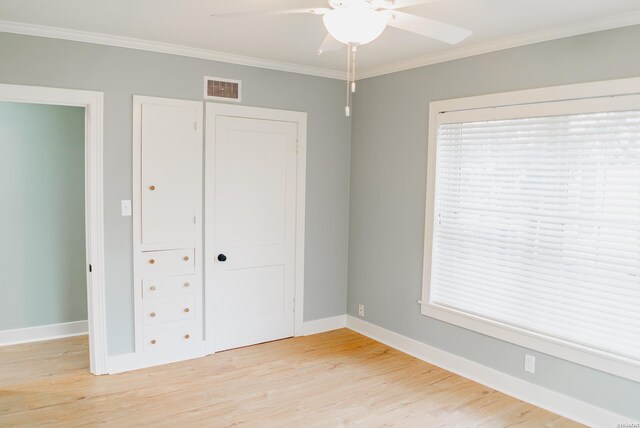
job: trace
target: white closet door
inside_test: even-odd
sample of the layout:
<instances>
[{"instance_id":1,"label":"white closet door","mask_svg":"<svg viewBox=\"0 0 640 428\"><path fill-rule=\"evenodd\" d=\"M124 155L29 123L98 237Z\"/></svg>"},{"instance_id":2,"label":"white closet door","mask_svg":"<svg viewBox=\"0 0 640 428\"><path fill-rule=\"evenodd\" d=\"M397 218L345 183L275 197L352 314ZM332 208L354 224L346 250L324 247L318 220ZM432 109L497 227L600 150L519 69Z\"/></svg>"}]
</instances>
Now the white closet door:
<instances>
[{"instance_id":1,"label":"white closet door","mask_svg":"<svg viewBox=\"0 0 640 428\"><path fill-rule=\"evenodd\" d=\"M215 157L215 172L207 177L213 177L214 192L213 212L207 212L207 227L213 227L213 242L207 242L207 263L211 263L212 278L207 278L207 293L212 292L213 312L210 316L213 323L214 346L216 351L293 336L294 332L294 293L296 178L296 145L297 123L222 116L214 116L215 124L208 123L208 129L215 128L215 147L209 147Z\"/></svg>"},{"instance_id":2,"label":"white closet door","mask_svg":"<svg viewBox=\"0 0 640 428\"><path fill-rule=\"evenodd\" d=\"M141 223L142 244L155 244L189 242L195 239L196 226L195 224L197 193L200 189L197 163L202 161L196 156L199 136L196 127L199 111L195 108L182 106L143 104L142 108Z\"/></svg>"}]
</instances>

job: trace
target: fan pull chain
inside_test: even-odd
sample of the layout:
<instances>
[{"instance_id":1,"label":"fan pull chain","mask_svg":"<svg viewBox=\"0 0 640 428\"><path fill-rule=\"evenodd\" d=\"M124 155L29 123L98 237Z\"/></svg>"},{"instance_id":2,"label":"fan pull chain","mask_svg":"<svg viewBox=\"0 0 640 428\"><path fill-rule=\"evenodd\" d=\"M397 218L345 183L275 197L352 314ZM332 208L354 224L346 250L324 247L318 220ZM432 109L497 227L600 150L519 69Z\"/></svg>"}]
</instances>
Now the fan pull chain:
<instances>
[{"instance_id":1,"label":"fan pull chain","mask_svg":"<svg viewBox=\"0 0 640 428\"><path fill-rule=\"evenodd\" d=\"M356 68L356 55L357 45L347 44L347 87L346 100L345 115L349 118L350 114L351 94L356 92L356 76L355 72Z\"/></svg>"},{"instance_id":2,"label":"fan pull chain","mask_svg":"<svg viewBox=\"0 0 640 428\"><path fill-rule=\"evenodd\" d=\"M351 92L355 94L356 88L356 52L357 46L354 45L351 49L352 49L352 71L351 88Z\"/></svg>"},{"instance_id":3,"label":"fan pull chain","mask_svg":"<svg viewBox=\"0 0 640 428\"><path fill-rule=\"evenodd\" d=\"M350 116L350 102L351 84L350 80L351 76L351 46L349 43L347 46L347 86L346 97L345 116L348 117Z\"/></svg>"}]
</instances>

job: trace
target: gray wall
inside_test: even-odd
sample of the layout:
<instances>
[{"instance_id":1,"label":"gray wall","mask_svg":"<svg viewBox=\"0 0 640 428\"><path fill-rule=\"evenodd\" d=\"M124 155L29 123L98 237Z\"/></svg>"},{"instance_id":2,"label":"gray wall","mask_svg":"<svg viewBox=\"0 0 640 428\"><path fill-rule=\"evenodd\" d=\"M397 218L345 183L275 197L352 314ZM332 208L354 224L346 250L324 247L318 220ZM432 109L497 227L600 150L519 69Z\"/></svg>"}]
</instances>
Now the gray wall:
<instances>
[{"instance_id":1,"label":"gray wall","mask_svg":"<svg viewBox=\"0 0 640 428\"><path fill-rule=\"evenodd\" d=\"M364 303L368 321L502 371L626 415L640 417L640 385L538 353L537 374L528 376L522 370L525 349L421 316L418 305L421 289L426 163L427 104L433 100L640 75L640 56L635 54L640 36L639 26L518 48L360 81L354 107L351 160L351 196L349 200L349 162L350 128L342 109L343 84L339 81L154 53L18 35L0 34L0 82L105 91L105 208L109 354L129 353L133 348L131 239L131 219L119 216L119 200L131 198L131 111L133 94L200 100L203 75L243 79L243 104L309 112L305 297L305 321L345 313L347 262L347 235L349 263L348 313L357 317L357 304Z\"/></svg>"},{"instance_id":2,"label":"gray wall","mask_svg":"<svg viewBox=\"0 0 640 428\"><path fill-rule=\"evenodd\" d=\"M120 216L120 199L131 199L132 179L132 98L134 94L194 100L202 100L202 82L205 75L243 80L243 104L248 105L308 112L308 128L305 279L305 320L311 320L345 313L346 300L350 123L343 115L343 84L335 80L267 70L176 56L75 42L0 33L0 83L33 85L103 91L105 95L105 128L104 133L106 268L107 321L108 325L108 351L111 356L133 351L132 254L132 218Z\"/></svg>"},{"instance_id":3,"label":"gray wall","mask_svg":"<svg viewBox=\"0 0 640 428\"><path fill-rule=\"evenodd\" d=\"M0 102L0 220L0 270L3 282L0 286L0 331L62 323L87 319L84 202L84 108L4 102Z\"/></svg>"},{"instance_id":4,"label":"gray wall","mask_svg":"<svg viewBox=\"0 0 640 428\"><path fill-rule=\"evenodd\" d=\"M427 142L427 114L429 101L557 85L640 76L640 57L637 53L640 40L640 25L522 47L368 79L359 83L353 110L351 166L348 313L357 317L359 304L365 304L367 321L509 374L628 416L640 419L640 384L536 352L526 351L537 356L536 375L524 373L523 366L525 349L423 316L417 302L421 295Z\"/></svg>"}]
</instances>

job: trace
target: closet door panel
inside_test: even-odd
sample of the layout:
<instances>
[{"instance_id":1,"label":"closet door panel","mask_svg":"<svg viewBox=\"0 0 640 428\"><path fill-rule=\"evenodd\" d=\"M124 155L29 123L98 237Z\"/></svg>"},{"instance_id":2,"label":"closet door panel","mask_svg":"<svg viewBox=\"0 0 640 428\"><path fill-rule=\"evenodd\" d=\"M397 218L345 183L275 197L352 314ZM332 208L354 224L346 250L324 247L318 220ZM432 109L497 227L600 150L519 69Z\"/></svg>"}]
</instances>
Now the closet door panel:
<instances>
[{"instance_id":1,"label":"closet door panel","mask_svg":"<svg viewBox=\"0 0 640 428\"><path fill-rule=\"evenodd\" d=\"M197 156L198 134L196 128L198 109L180 106L144 104L142 108L141 205L141 232L142 244L160 244L193 241L195 237L196 200L201 196L197 193L200 189L197 162L201 161Z\"/></svg>"}]
</instances>

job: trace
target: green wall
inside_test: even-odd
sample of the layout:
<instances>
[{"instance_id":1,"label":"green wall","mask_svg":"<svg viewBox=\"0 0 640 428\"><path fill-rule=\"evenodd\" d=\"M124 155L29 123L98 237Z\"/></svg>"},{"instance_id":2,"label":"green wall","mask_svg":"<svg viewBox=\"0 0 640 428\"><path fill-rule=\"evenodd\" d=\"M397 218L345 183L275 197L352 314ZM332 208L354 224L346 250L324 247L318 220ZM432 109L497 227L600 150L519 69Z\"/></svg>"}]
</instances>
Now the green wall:
<instances>
[{"instance_id":1,"label":"green wall","mask_svg":"<svg viewBox=\"0 0 640 428\"><path fill-rule=\"evenodd\" d=\"M84 108L0 102L0 270L1 274L0 295L0 331L83 320L87 319L85 260L84 181Z\"/></svg>"}]
</instances>

